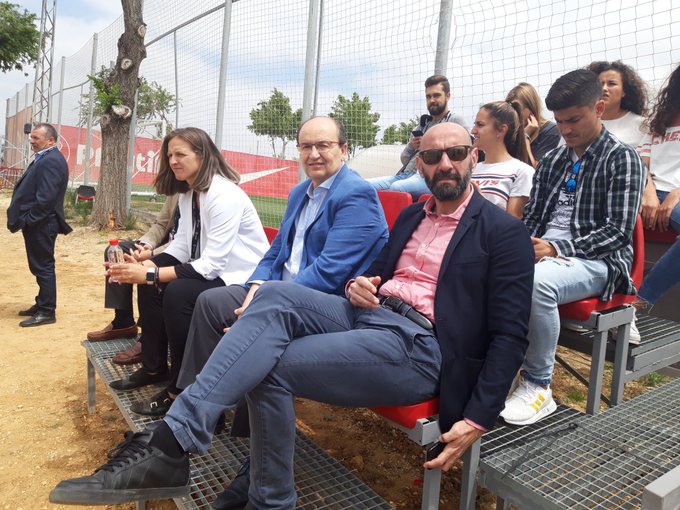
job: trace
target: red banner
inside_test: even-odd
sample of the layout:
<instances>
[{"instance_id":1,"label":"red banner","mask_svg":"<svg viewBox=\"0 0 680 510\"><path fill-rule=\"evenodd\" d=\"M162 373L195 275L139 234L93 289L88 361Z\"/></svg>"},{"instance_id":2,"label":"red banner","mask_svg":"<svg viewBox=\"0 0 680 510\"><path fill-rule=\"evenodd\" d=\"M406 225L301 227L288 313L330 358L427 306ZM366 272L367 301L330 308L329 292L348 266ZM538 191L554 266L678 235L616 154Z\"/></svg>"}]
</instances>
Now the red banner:
<instances>
[{"instance_id":1,"label":"red banner","mask_svg":"<svg viewBox=\"0 0 680 510\"><path fill-rule=\"evenodd\" d=\"M256 195L286 198L291 189L298 181L298 162L294 161L233 151L221 151L225 158L241 175L241 187L250 195ZM161 145L161 140L143 137L135 137L132 184L152 187L158 165L158 155ZM87 131L83 128L68 126L61 126L61 151L68 161L71 178L76 181L83 181L85 169L85 157L87 141ZM100 174L101 154L101 131L91 130L91 154L88 172L88 183L97 182Z\"/></svg>"}]
</instances>

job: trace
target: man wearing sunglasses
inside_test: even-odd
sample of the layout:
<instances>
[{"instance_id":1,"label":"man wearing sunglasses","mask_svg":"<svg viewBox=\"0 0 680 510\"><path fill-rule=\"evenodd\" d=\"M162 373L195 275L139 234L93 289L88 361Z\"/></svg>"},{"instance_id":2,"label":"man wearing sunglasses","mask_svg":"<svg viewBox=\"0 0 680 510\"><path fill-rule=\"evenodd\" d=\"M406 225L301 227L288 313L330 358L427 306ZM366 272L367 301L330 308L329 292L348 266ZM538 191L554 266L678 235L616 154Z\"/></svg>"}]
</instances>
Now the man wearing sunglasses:
<instances>
[{"instance_id":1,"label":"man wearing sunglasses","mask_svg":"<svg viewBox=\"0 0 680 510\"><path fill-rule=\"evenodd\" d=\"M535 173L531 195L524 211L524 221L532 237L536 266L529 333L529 346L516 387L507 400L501 416L509 423L519 425L531 424L552 413L556 408L550 388L560 327L558 305L594 296L606 301L615 293L635 294L635 289L630 274L633 257L632 238L643 187L644 167L635 150L620 142L605 129L600 120L605 107L597 75L587 70L576 70L557 79L546 96L546 105L553 112L557 125L566 145L553 150L542 159ZM631 340L640 339L636 329L631 328Z\"/></svg>"},{"instance_id":2,"label":"man wearing sunglasses","mask_svg":"<svg viewBox=\"0 0 680 510\"><path fill-rule=\"evenodd\" d=\"M464 119L449 110L448 103L451 97L449 80L444 75L434 75L427 78L425 82L425 94L428 113L421 116L419 123L412 132L408 142L401 155L402 168L394 175L369 179L370 183L378 190L388 190L409 192L413 195L414 201L418 199L420 195L430 193L429 189L417 171L416 158L424 133L437 124L449 122L456 123L468 129Z\"/></svg>"},{"instance_id":3,"label":"man wearing sunglasses","mask_svg":"<svg viewBox=\"0 0 680 510\"><path fill-rule=\"evenodd\" d=\"M186 493L189 470L187 452L204 452L210 445L214 426L222 412L246 395L252 428L250 486L246 510L269 508L292 510L296 504L293 468L295 417L293 396L353 407L415 404L439 394L442 452L424 466L447 470L484 431L493 427L513 378L524 357L534 267L530 239L523 224L483 198L470 184L470 174L478 156L465 129L453 123L433 127L422 139L418 166L434 197L406 208L396 221L388 243L365 273L345 285L346 298L321 292L290 282L264 282L245 312L222 339L195 382L179 395L158 427L131 435L106 465L91 476L62 482L50 493L51 502L101 504L154 497L176 497Z\"/></svg>"}]
</instances>

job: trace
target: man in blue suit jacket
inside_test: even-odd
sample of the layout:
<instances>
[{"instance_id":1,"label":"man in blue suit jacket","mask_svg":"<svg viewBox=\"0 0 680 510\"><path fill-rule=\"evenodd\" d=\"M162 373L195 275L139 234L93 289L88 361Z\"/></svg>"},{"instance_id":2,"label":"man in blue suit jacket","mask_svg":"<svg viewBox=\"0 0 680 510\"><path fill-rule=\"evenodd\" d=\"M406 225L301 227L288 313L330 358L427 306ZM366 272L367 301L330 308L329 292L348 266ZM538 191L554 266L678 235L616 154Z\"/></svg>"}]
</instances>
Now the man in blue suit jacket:
<instances>
[{"instance_id":1,"label":"man in blue suit jacket","mask_svg":"<svg viewBox=\"0 0 680 510\"><path fill-rule=\"evenodd\" d=\"M65 159L56 146L58 135L53 125L42 123L35 126L30 135L30 144L36 156L15 186L10 205L7 211L8 222L7 227L13 233L21 230L24 237L30 272L35 276L40 289L33 306L19 312L19 315L31 317L19 323L23 327L35 326L57 322L55 314L57 300L54 250L57 233L67 234L73 230L65 221L63 205L64 197L68 182L68 167Z\"/></svg>"},{"instance_id":2,"label":"man in blue suit jacket","mask_svg":"<svg viewBox=\"0 0 680 510\"><path fill-rule=\"evenodd\" d=\"M187 452L204 452L210 445L214 426L222 412L246 395L252 427L250 488L246 510L260 508L295 509L296 498L293 468L295 433L294 396L347 406L408 405L439 395L443 452L425 467L447 469L496 419L525 353L533 277L532 247L525 225L481 197L470 185L470 174L477 155L464 128L450 122L433 127L422 139L418 166L435 197L409 207L398 217L387 244L366 273L347 285L347 299L313 290L290 282L266 282L241 318L231 327L195 381L175 401L164 419L155 429L136 433L108 465L91 476L62 482L51 492L50 501L57 503L99 503L140 499L151 493L173 498L188 491L189 467Z\"/></svg>"}]
</instances>

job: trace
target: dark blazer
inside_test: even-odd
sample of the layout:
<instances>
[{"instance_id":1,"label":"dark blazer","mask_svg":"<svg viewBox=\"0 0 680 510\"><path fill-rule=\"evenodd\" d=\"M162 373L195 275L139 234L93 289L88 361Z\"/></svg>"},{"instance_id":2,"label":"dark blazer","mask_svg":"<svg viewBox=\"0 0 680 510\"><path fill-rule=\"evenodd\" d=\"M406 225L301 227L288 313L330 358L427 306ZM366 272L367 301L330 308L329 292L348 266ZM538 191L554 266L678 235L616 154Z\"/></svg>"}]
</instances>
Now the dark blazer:
<instances>
[{"instance_id":1,"label":"dark blazer","mask_svg":"<svg viewBox=\"0 0 680 510\"><path fill-rule=\"evenodd\" d=\"M388 234L384 214L375 190L370 184L344 164L337 174L315 218L305 232L300 270L294 281L299 284L327 293L344 295L344 287L347 280L357 274L361 274L375 258L386 243ZM249 280L281 280L285 262L290 258L295 232L295 222L307 200L307 192L310 182L309 178L293 188L289 195L288 204L281 223L279 232Z\"/></svg>"},{"instance_id":2,"label":"dark blazer","mask_svg":"<svg viewBox=\"0 0 680 510\"><path fill-rule=\"evenodd\" d=\"M491 430L502 409L512 381L521 365L528 344L527 336L534 270L534 253L529 236L522 222L506 213L475 192L447 248L440 270L435 297L435 323L442 354L442 366L440 380L440 419L442 431L447 431L453 423L465 417ZM383 283L391 278L403 249L424 216L423 202L407 207L400 215L391 231L389 242L365 274L381 276Z\"/></svg>"},{"instance_id":3,"label":"dark blazer","mask_svg":"<svg viewBox=\"0 0 680 510\"><path fill-rule=\"evenodd\" d=\"M7 227L12 232L16 232L27 226L34 226L45 220L52 214L56 215L59 225L59 233L67 234L73 230L65 221L63 204L69 176L67 163L63 155L59 151L57 147L45 153L37 162L33 162L26 170L15 186L10 205L7 211Z\"/></svg>"}]
</instances>

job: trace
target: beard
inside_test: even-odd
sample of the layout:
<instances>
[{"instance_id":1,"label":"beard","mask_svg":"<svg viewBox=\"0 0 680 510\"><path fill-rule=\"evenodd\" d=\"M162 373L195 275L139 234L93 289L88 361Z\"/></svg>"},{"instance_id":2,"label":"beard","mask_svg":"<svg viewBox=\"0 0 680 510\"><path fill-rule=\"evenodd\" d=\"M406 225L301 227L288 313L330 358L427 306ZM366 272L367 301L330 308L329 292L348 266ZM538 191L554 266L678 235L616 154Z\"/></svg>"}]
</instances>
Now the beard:
<instances>
[{"instance_id":1,"label":"beard","mask_svg":"<svg viewBox=\"0 0 680 510\"><path fill-rule=\"evenodd\" d=\"M454 171L448 172L436 172L431 179L427 176L423 175L425 182L435 198L441 201L453 201L460 197L466 190L470 184L472 164L462 177ZM439 181L452 179L457 183L454 185L447 183L439 185Z\"/></svg>"},{"instance_id":2,"label":"beard","mask_svg":"<svg viewBox=\"0 0 680 510\"><path fill-rule=\"evenodd\" d=\"M429 107L428 108L429 113L433 116L437 116L442 114L445 110L447 106L447 103L443 103L442 105L438 105L436 104Z\"/></svg>"}]
</instances>

